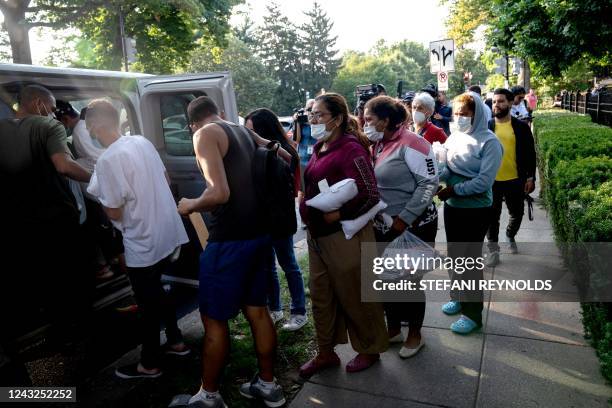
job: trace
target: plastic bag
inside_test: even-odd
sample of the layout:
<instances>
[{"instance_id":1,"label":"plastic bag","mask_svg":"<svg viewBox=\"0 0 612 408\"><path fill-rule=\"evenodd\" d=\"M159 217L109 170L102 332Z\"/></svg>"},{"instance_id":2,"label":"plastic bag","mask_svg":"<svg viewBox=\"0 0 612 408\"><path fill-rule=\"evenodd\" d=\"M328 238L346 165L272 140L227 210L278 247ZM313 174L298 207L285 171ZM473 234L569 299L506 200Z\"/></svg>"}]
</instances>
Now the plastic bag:
<instances>
[{"instance_id":1,"label":"plastic bag","mask_svg":"<svg viewBox=\"0 0 612 408\"><path fill-rule=\"evenodd\" d=\"M443 145L438 142L434 142L432 145L432 149L436 158L436 161L438 165L439 171L442 171L447 165L447 150Z\"/></svg>"},{"instance_id":2,"label":"plastic bag","mask_svg":"<svg viewBox=\"0 0 612 408\"><path fill-rule=\"evenodd\" d=\"M380 279L393 281L401 279L414 280L421 279L426 273L435 269L436 265L440 265L441 255L433 248L428 244L407 230L387 245L382 255L383 258L390 258L395 260L399 254L401 262L396 262L393 268L387 269L380 275Z\"/></svg>"},{"instance_id":3,"label":"plastic bag","mask_svg":"<svg viewBox=\"0 0 612 408\"><path fill-rule=\"evenodd\" d=\"M381 200L366 213L352 220L347 220L341 221L342 228L346 239L349 240L358 232L367 225L367 223L375 217L377 213L383 210L388 206Z\"/></svg>"},{"instance_id":4,"label":"plastic bag","mask_svg":"<svg viewBox=\"0 0 612 408\"><path fill-rule=\"evenodd\" d=\"M311 199L306 201L306 205L313 207L326 213L337 210L344 204L357 196L358 190L354 179L348 178L338 182L331 186L326 188L321 186L326 184L325 180L323 180L319 183L320 193Z\"/></svg>"}]
</instances>

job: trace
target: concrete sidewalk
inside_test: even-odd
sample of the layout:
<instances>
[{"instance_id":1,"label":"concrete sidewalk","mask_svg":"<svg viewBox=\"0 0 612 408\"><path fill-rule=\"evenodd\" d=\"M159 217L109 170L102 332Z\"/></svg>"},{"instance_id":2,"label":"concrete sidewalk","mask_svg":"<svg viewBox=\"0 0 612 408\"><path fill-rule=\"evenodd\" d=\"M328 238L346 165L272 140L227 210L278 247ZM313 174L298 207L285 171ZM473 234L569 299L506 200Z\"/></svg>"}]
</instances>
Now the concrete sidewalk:
<instances>
[{"instance_id":1,"label":"concrete sidewalk","mask_svg":"<svg viewBox=\"0 0 612 408\"><path fill-rule=\"evenodd\" d=\"M608 386L599 371L599 363L594 351L584 340L579 305L575 302L523 302L519 303L497 302L495 293L485 295L484 325L480 332L467 336L454 335L448 327L457 318L444 315L440 309L442 302L428 302L423 335L426 345L418 355L408 360L401 360L397 354L400 346L395 345L382 355L381 361L365 372L347 375L343 367L328 370L311 378L291 403L291 408L314 407L357 407L361 408L442 407L606 407L612 395L612 388ZM542 274L562 280L563 290L571 299L577 292L555 246L546 244L547 251L538 251L539 246L520 243L537 242L553 242L553 232L546 213L537 200L534 204L534 221L530 222L526 214L517 240L520 252L517 256L502 252L501 264L491 272L494 277L515 274L536 262L540 263ZM344 364L356 354L348 344L336 348ZM502 242L508 215L504 209L500 238ZM441 213L438 240L444 241L443 218ZM537 197L537 190L532 196Z\"/></svg>"}]
</instances>

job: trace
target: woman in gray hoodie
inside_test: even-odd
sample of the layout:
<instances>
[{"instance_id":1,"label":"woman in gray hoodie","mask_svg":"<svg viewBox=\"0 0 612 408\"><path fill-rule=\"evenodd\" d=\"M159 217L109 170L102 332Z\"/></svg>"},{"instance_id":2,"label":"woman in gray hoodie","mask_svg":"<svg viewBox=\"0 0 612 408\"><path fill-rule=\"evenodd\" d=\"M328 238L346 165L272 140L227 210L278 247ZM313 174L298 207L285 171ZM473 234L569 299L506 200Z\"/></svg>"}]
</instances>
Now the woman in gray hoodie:
<instances>
[{"instance_id":1,"label":"woman in gray hoodie","mask_svg":"<svg viewBox=\"0 0 612 408\"><path fill-rule=\"evenodd\" d=\"M458 131L451 134L443 146L446 151L446 163L442 166L440 178L448 186L438 193L439 198L445 201L444 216L448 255L451 259L470 258L475 260L482 257L482 246L488 227L492 205L492 188L503 154L503 147L493 132L488 129L486 109L479 95L473 92L468 92L456 97L454 101L454 113ZM477 289L461 291L451 291L451 300L442 307L443 312L450 315L462 313L461 317L450 326L454 333L468 334L482 327L483 293L478 288L478 282L483 279L484 264L476 261L473 268L457 268L450 274L453 281L468 281Z\"/></svg>"}]
</instances>

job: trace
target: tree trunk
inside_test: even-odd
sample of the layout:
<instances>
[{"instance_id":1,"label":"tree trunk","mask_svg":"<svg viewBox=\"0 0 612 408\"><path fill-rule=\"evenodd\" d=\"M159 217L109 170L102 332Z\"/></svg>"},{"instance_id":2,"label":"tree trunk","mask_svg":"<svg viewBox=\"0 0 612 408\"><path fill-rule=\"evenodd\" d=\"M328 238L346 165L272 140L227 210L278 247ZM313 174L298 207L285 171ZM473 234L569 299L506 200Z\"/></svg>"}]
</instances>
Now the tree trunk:
<instances>
[{"instance_id":1,"label":"tree trunk","mask_svg":"<svg viewBox=\"0 0 612 408\"><path fill-rule=\"evenodd\" d=\"M523 62L519 73L518 84L519 85L523 86L528 92L531 87L530 82L530 68L528 60L524 59L523 58Z\"/></svg>"},{"instance_id":2,"label":"tree trunk","mask_svg":"<svg viewBox=\"0 0 612 408\"><path fill-rule=\"evenodd\" d=\"M29 32L30 26L25 23L25 18L26 10L30 1L13 1L5 2L2 11L4 18L4 26L8 32L12 53L13 63L32 64L31 49L30 50Z\"/></svg>"}]
</instances>

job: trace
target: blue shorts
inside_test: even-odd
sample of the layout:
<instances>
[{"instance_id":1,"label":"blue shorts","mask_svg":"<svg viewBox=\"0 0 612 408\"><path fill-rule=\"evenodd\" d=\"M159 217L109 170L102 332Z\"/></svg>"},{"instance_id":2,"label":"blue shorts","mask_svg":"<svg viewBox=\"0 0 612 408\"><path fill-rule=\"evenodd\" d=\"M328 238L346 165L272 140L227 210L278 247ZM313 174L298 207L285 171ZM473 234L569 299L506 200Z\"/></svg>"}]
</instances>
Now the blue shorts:
<instances>
[{"instance_id":1,"label":"blue shorts","mask_svg":"<svg viewBox=\"0 0 612 408\"><path fill-rule=\"evenodd\" d=\"M267 306L267 293L270 282L270 271L266 264L271 250L271 239L266 236L250 240L209 242L200 257L199 294L200 314L216 320L225 321L236 317L243 306Z\"/></svg>"}]
</instances>

